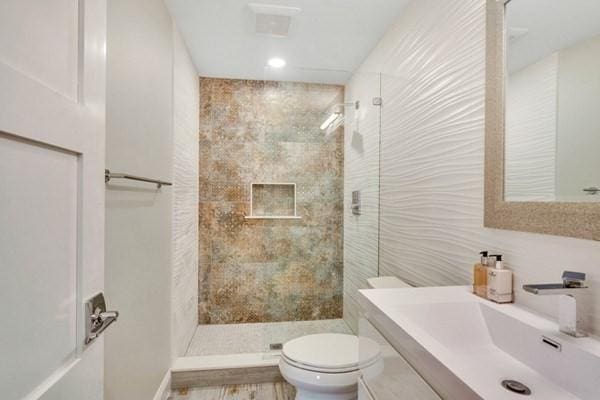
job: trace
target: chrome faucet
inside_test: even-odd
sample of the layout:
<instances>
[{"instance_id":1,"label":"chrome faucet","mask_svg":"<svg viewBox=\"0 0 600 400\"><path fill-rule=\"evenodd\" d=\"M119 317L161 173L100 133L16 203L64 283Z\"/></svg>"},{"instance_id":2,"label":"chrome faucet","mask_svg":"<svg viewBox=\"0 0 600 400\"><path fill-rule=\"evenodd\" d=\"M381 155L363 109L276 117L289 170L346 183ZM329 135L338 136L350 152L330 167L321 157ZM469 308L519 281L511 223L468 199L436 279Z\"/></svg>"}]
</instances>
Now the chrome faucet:
<instances>
[{"instance_id":1,"label":"chrome faucet","mask_svg":"<svg viewBox=\"0 0 600 400\"><path fill-rule=\"evenodd\" d=\"M562 277L564 283L552 284L535 284L523 285L523 289L527 292L536 295L559 295L559 327L560 331L574 337L586 337L585 329L586 315L583 302L580 295L586 294L588 288L585 284L586 274L578 272L564 271Z\"/></svg>"}]
</instances>

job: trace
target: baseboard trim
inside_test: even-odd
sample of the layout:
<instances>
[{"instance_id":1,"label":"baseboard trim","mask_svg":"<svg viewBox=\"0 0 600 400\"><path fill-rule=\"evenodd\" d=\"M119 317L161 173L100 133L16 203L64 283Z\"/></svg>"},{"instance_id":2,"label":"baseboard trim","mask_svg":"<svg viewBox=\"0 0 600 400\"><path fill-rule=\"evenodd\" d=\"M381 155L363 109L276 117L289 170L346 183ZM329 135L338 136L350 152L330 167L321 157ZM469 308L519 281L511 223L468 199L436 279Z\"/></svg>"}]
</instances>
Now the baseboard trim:
<instances>
[{"instance_id":1,"label":"baseboard trim","mask_svg":"<svg viewBox=\"0 0 600 400\"><path fill-rule=\"evenodd\" d=\"M168 370L163 379L153 399L154 400L167 400L170 395L171 391L171 370Z\"/></svg>"}]
</instances>

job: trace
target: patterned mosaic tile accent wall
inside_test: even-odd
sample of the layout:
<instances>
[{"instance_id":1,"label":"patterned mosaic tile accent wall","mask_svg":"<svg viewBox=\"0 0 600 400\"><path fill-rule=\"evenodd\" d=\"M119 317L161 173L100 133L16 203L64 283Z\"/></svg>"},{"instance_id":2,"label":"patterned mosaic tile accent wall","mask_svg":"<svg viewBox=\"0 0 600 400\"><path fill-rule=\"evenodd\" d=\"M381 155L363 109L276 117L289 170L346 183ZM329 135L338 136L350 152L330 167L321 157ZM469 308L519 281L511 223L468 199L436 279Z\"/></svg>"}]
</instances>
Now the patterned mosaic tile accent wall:
<instances>
[{"instance_id":1,"label":"patterned mosaic tile accent wall","mask_svg":"<svg viewBox=\"0 0 600 400\"><path fill-rule=\"evenodd\" d=\"M342 317L343 277L343 130L339 129L328 135L319 129L332 106L344 101L344 87L331 85L200 78L200 173L199 320L201 324L216 324L331 319ZM250 189L252 182L266 183L275 182L297 183L297 212L302 220L246 220L245 216L250 214Z\"/></svg>"}]
</instances>

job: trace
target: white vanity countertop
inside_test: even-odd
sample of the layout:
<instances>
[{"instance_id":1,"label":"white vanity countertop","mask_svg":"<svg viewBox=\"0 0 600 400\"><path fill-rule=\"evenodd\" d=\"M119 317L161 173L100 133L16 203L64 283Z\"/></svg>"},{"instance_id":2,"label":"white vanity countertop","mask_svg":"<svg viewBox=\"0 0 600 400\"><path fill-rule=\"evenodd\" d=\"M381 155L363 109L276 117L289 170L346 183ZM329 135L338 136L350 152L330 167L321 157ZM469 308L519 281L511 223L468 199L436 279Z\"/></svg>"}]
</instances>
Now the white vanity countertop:
<instances>
[{"instance_id":1,"label":"white vanity countertop","mask_svg":"<svg viewBox=\"0 0 600 400\"><path fill-rule=\"evenodd\" d=\"M503 400L520 399L545 400L600 399L600 388L594 388L600 381L600 341L594 338L574 338L559 332L557 323L542 317L514 304L501 305L480 298L472 294L469 287L443 287L361 290L363 306L369 311L377 310L387 318L379 318L379 323L387 324L386 331L408 335L481 398L488 400ZM509 392L499 385L503 379L513 379L524 383L534 392L529 397ZM562 351L557 351L542 343L542 335L562 344Z\"/></svg>"}]
</instances>

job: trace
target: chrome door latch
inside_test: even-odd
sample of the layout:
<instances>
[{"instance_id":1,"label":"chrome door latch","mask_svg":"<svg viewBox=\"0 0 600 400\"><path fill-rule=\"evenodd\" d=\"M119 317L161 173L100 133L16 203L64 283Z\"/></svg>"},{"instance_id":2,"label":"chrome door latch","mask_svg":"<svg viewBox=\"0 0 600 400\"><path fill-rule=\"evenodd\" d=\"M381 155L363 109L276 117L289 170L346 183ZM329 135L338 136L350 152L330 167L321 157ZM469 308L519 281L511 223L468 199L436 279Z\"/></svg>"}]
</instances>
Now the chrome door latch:
<instances>
[{"instance_id":1,"label":"chrome door latch","mask_svg":"<svg viewBox=\"0 0 600 400\"><path fill-rule=\"evenodd\" d=\"M119 315L118 311L106 311L106 305L103 293L100 293L88 300L85 304L86 337L85 344L89 344L99 337L112 323L117 321Z\"/></svg>"}]
</instances>

